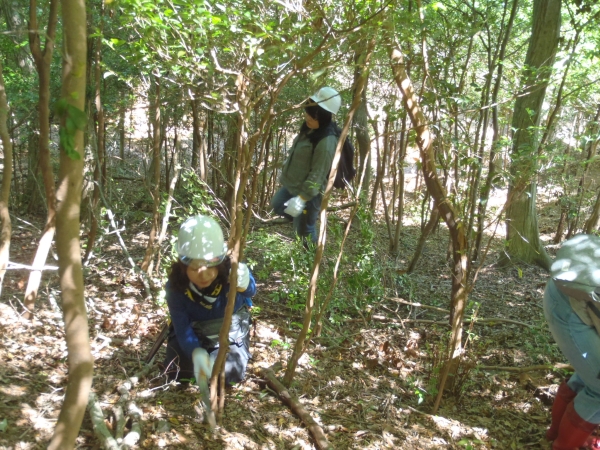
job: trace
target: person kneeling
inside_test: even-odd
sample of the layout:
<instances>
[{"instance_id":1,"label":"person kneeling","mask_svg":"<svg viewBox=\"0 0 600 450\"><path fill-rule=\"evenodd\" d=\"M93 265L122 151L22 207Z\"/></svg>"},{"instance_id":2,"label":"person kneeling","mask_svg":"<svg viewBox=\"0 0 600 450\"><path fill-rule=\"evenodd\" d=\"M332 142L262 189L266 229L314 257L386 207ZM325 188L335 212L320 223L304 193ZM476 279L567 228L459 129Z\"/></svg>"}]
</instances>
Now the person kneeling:
<instances>
[{"instance_id":1,"label":"person kneeling","mask_svg":"<svg viewBox=\"0 0 600 450\"><path fill-rule=\"evenodd\" d=\"M178 259L172 266L166 286L166 297L172 324L169 334L165 361L166 373L170 380L184 380L198 377L195 371L211 372L219 348L218 337L223 320L229 292L229 276L231 265L221 228L213 218L198 214L186 220L180 228L177 245ZM255 281L246 264L239 262L236 300L229 335L230 347L225 364L225 380L228 385L242 381L245 375L247 363L251 356L249 346L249 335L251 320L249 309L252 305L251 297L256 293ZM207 355L210 359L199 363L199 355ZM201 373L209 379L211 373ZM194 371L194 361L197 367Z\"/></svg>"}]
</instances>

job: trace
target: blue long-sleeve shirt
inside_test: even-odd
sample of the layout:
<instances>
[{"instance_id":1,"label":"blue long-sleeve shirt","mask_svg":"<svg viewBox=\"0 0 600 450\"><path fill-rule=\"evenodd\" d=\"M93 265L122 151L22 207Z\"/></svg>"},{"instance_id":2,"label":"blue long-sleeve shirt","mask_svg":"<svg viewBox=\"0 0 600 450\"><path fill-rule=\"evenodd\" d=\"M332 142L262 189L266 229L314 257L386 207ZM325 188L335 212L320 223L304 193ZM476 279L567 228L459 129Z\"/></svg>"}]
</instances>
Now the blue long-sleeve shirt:
<instances>
[{"instance_id":1,"label":"blue long-sleeve shirt","mask_svg":"<svg viewBox=\"0 0 600 450\"><path fill-rule=\"evenodd\" d=\"M184 292L173 289L169 281L165 287L166 293L166 299L178 342L188 358L192 358L193 349L202 346L192 327L193 322L222 318L224 314L229 290L229 284L217 284L209 294L204 291L205 296L217 298L212 304L203 300L189 288ZM256 294L256 283L250 272L250 281L246 290L242 292L237 292L234 313L244 306L252 306L251 298Z\"/></svg>"}]
</instances>

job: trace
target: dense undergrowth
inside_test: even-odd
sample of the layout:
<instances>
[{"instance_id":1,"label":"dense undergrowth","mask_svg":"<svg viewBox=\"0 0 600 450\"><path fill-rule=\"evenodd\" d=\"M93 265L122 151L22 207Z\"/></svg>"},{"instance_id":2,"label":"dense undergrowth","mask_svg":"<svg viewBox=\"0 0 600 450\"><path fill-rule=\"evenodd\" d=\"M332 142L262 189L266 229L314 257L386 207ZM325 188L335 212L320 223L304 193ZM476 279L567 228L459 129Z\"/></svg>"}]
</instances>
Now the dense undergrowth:
<instances>
[{"instance_id":1,"label":"dense undergrowth","mask_svg":"<svg viewBox=\"0 0 600 450\"><path fill-rule=\"evenodd\" d=\"M465 340L465 352L457 376L448 388L437 416L430 416L449 335L447 311L451 286L447 231L442 225L429 239L414 273L405 273L420 233L418 222L406 217L399 254L389 254L386 227L378 213L359 210L345 245L337 283L324 317L321 335L313 336L290 389L325 429L334 448L544 448L543 435L554 390L566 372L560 370L510 371L564 361L544 323L541 301L546 276L539 268L524 266L501 269L493 265L501 249L501 240L495 241L469 300ZM306 429L269 391L260 377L260 369L288 359L301 325L313 256L294 236L291 224L255 222L251 227L244 255L259 284L254 311L253 361L246 381L228 392L221 436L212 435L195 409L197 395L194 385L185 389L166 383L159 365L154 365L131 394L145 414L141 448L314 448ZM6 417L6 430L0 434L0 449L43 448L60 408L67 377L66 354L63 340L57 275L54 271L45 275L33 324L25 324L18 316L26 272L15 270L7 276L0 314L3 339L0 356L6 363L0 370L5 400L0 406L0 423ZM104 233L86 270L86 299L96 366L93 391L101 398L108 424L112 423L111 407L117 400L114 386L144 369L143 360L168 313L158 292L156 302L143 302L143 288L126 262L113 231L103 217ZM220 205L194 179L187 179L176 196L169 236L163 244L161 269L155 275L159 289L173 258L172 245L179 223L192 213L218 211ZM136 185L118 184L118 195L133 202L115 211L128 250L137 262L143 257L150 215L140 203ZM348 213L343 210L328 215L327 242L318 281L317 306L328 295ZM37 230L28 225L16 226L14 261L27 263L35 250ZM99 446L87 417L79 441L80 448ZM556 207L548 203L542 217L548 217ZM27 222L35 225L41 219L32 217ZM420 308L417 303L437 308ZM165 356L162 349L155 361Z\"/></svg>"}]
</instances>

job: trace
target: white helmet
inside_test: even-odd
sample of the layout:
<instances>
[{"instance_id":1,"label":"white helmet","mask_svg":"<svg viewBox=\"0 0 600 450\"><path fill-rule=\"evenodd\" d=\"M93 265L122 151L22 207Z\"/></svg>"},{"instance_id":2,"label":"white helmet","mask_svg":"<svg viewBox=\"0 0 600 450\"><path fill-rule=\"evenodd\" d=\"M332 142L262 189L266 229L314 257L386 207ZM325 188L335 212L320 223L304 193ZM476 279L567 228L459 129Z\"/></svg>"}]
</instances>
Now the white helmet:
<instances>
[{"instance_id":1,"label":"white helmet","mask_svg":"<svg viewBox=\"0 0 600 450\"><path fill-rule=\"evenodd\" d=\"M337 114L341 106L341 98L339 93L334 89L330 87L323 87L310 97L310 99L316 102L320 107L333 114Z\"/></svg>"},{"instance_id":2,"label":"white helmet","mask_svg":"<svg viewBox=\"0 0 600 450\"><path fill-rule=\"evenodd\" d=\"M227 251L227 245L224 240L223 233L220 226L213 218L202 215L197 215L187 219L181 226L178 238L177 251L180 259L184 264L189 265L193 262L197 266L204 266L213 267L219 265L225 258Z\"/></svg>"}]
</instances>

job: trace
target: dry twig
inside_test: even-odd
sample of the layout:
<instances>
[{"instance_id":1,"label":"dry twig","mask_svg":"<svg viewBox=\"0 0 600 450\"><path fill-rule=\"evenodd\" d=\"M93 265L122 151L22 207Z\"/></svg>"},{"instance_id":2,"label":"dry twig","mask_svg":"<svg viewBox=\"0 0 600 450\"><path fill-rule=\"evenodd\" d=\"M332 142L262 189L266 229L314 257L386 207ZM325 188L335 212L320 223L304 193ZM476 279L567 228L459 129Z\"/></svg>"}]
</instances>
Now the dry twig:
<instances>
[{"instance_id":1,"label":"dry twig","mask_svg":"<svg viewBox=\"0 0 600 450\"><path fill-rule=\"evenodd\" d=\"M288 406L303 422L315 440L316 447L319 449L333 449L333 447L329 442L322 429L319 425L305 409L299 401L291 396L287 389L277 378L273 370L282 366L278 363L270 368L262 369L261 374L266 381L271 389L276 392L282 402Z\"/></svg>"}]
</instances>

